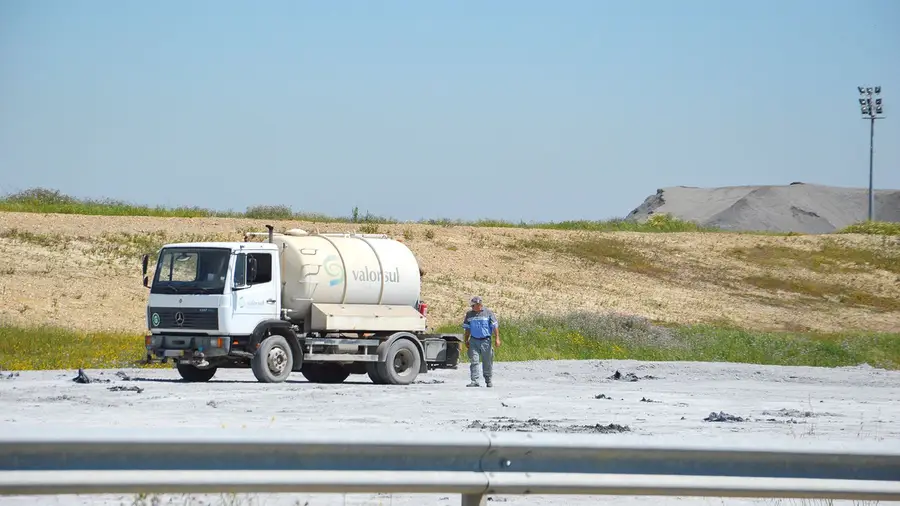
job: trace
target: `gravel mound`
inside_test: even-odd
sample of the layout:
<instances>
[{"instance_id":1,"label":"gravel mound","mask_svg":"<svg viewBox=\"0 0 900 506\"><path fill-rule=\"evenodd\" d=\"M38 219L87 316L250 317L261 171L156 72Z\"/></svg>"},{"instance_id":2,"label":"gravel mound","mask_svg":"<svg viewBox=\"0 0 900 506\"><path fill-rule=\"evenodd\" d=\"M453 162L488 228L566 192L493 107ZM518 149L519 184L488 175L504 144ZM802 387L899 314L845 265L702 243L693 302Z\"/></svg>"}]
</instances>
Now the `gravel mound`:
<instances>
[{"instance_id":1,"label":"gravel mound","mask_svg":"<svg viewBox=\"0 0 900 506\"><path fill-rule=\"evenodd\" d=\"M848 188L800 183L783 186L740 186L713 188L671 187L660 189L627 215L626 220L643 221L653 214L666 213L680 219L727 230L744 231L796 232L809 234L828 233L867 219L868 203L867 188ZM900 190L876 190L874 220L900 223Z\"/></svg>"}]
</instances>

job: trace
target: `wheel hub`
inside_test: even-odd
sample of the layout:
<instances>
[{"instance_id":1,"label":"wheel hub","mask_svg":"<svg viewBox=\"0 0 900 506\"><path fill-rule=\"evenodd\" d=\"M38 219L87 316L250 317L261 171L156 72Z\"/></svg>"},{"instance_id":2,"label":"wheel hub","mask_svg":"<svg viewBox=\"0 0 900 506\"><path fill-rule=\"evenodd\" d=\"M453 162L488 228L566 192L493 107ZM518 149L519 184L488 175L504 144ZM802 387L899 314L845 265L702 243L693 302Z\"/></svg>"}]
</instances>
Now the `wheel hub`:
<instances>
[{"instance_id":1,"label":"wheel hub","mask_svg":"<svg viewBox=\"0 0 900 506\"><path fill-rule=\"evenodd\" d=\"M270 371L276 374L280 374L284 370L287 360L287 354L280 348L275 347L270 350L267 356L267 364Z\"/></svg>"},{"instance_id":2,"label":"wheel hub","mask_svg":"<svg viewBox=\"0 0 900 506\"><path fill-rule=\"evenodd\" d=\"M410 366L412 362L412 356L410 352L405 349L401 349L395 356L393 362L394 371L401 375L405 375L409 374L410 370Z\"/></svg>"}]
</instances>

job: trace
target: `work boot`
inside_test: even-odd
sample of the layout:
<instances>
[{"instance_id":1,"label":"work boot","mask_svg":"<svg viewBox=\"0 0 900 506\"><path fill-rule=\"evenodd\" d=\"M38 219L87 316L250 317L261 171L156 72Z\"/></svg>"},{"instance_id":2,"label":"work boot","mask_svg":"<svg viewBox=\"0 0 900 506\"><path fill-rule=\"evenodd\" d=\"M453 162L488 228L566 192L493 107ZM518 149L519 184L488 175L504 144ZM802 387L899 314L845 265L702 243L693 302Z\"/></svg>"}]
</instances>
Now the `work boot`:
<instances>
[{"instance_id":1,"label":"work boot","mask_svg":"<svg viewBox=\"0 0 900 506\"><path fill-rule=\"evenodd\" d=\"M488 379L484 382L486 383L486 387L491 388L492 386L492 381L489 379Z\"/></svg>"},{"instance_id":2,"label":"work boot","mask_svg":"<svg viewBox=\"0 0 900 506\"><path fill-rule=\"evenodd\" d=\"M469 387L480 387L480 384L476 381L472 381L466 386Z\"/></svg>"}]
</instances>

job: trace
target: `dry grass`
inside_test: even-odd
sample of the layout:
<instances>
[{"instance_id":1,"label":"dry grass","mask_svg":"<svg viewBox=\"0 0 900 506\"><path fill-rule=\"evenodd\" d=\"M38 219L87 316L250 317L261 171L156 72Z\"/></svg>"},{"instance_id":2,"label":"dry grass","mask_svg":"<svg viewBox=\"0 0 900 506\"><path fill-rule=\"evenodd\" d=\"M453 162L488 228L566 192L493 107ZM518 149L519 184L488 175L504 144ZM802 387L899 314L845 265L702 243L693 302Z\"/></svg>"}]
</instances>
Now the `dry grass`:
<instances>
[{"instance_id":1,"label":"dry grass","mask_svg":"<svg viewBox=\"0 0 900 506\"><path fill-rule=\"evenodd\" d=\"M900 242L892 239L884 238L873 242L880 245L881 249L864 249L846 245L835 239L823 240L821 245L814 249L801 249L783 246L766 247L760 246L734 248L728 252L733 257L765 267L798 267L817 272L863 272L869 270L882 270L900 275L900 250L891 246L900 246Z\"/></svg>"},{"instance_id":2,"label":"dry grass","mask_svg":"<svg viewBox=\"0 0 900 506\"><path fill-rule=\"evenodd\" d=\"M900 281L900 244L896 238L883 237L872 241L865 241L868 247L861 247L860 241L832 238L823 238L817 242L790 246L778 245L743 247L735 247L726 251L726 255L740 261L754 271L743 278L743 282L765 291L770 296L781 294L795 294L802 297L786 305L795 309L811 304L826 303L830 306L849 307L866 307L876 311L895 313L900 311L900 299L897 295L897 288Z\"/></svg>"},{"instance_id":3,"label":"dry grass","mask_svg":"<svg viewBox=\"0 0 900 506\"><path fill-rule=\"evenodd\" d=\"M404 241L415 253L426 272L422 288L433 326L458 323L472 294L479 292L502 319L525 317L535 313L616 312L643 316L653 321L685 324L726 322L730 325L763 330L803 330L836 331L859 329L890 331L900 330L900 312L890 301L900 300L896 252L900 250L900 238L874 235L810 236L772 236L696 232L674 233L596 232L414 224L334 223L325 225L298 221L266 221L238 218L119 217L25 213L0 213L0 319L14 325L50 323L84 331L143 332L147 291L141 284L139 257L168 241L240 239L245 230L264 231L266 222L281 230L292 228L327 231L358 231L365 226ZM816 296L759 282L767 278L829 288Z\"/></svg>"},{"instance_id":4,"label":"dry grass","mask_svg":"<svg viewBox=\"0 0 900 506\"><path fill-rule=\"evenodd\" d=\"M599 264L622 269L635 273L658 277L671 272L646 253L631 246L623 240L610 237L585 234L580 234L575 238L563 240L546 236L517 240L507 245L507 249L530 251L539 250L576 258L590 264Z\"/></svg>"},{"instance_id":5,"label":"dry grass","mask_svg":"<svg viewBox=\"0 0 900 506\"><path fill-rule=\"evenodd\" d=\"M809 280L785 279L772 276L750 276L744 279L747 283L765 290L776 292L780 291L794 293L818 299L825 299L849 306L865 306L885 311L900 311L900 299L896 298L879 296L856 289L851 289L845 286L831 283L825 283Z\"/></svg>"}]
</instances>

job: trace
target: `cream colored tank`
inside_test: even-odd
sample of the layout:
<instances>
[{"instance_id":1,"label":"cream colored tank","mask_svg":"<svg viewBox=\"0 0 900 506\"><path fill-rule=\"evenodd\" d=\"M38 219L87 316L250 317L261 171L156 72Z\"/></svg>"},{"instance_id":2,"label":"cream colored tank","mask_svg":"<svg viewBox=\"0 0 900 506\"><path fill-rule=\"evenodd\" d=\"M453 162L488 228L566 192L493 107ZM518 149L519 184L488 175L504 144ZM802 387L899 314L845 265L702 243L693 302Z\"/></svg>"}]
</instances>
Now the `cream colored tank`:
<instances>
[{"instance_id":1,"label":"cream colored tank","mask_svg":"<svg viewBox=\"0 0 900 506\"><path fill-rule=\"evenodd\" d=\"M381 235L323 234L313 234L300 230L290 230L285 233L273 236L273 242L279 245L282 257L281 274L283 283L282 294L282 306L290 311L287 315L294 320L302 320L309 316L312 303L370 304L415 306L420 296L420 273L417 259L405 244Z\"/></svg>"}]
</instances>

